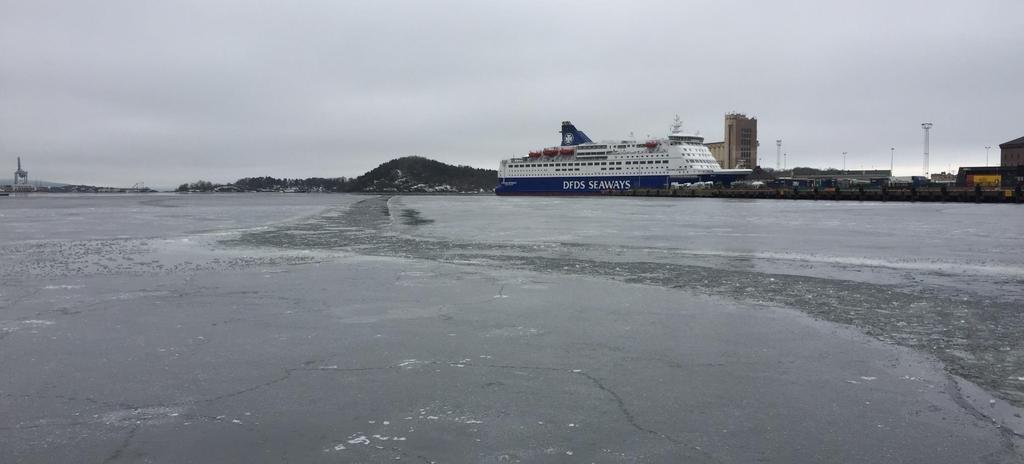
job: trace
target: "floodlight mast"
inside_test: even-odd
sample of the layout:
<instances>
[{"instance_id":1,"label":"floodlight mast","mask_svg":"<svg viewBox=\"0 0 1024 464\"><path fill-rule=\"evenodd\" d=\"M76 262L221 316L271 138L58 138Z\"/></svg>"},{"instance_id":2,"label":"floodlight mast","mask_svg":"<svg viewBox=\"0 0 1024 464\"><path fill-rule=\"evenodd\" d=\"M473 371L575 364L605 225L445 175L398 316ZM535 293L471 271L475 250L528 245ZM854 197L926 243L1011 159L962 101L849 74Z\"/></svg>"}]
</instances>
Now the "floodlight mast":
<instances>
[{"instance_id":1,"label":"floodlight mast","mask_svg":"<svg viewBox=\"0 0 1024 464\"><path fill-rule=\"evenodd\" d=\"M920 124L924 131L924 142L923 163L923 167L924 177L928 178L929 174L929 138L930 130L933 126L933 123L928 122Z\"/></svg>"},{"instance_id":2,"label":"floodlight mast","mask_svg":"<svg viewBox=\"0 0 1024 464\"><path fill-rule=\"evenodd\" d=\"M781 157L782 159L781 152L782 140L777 138L776 142L777 146L777 161L776 170L780 170L782 166L781 165Z\"/></svg>"}]
</instances>

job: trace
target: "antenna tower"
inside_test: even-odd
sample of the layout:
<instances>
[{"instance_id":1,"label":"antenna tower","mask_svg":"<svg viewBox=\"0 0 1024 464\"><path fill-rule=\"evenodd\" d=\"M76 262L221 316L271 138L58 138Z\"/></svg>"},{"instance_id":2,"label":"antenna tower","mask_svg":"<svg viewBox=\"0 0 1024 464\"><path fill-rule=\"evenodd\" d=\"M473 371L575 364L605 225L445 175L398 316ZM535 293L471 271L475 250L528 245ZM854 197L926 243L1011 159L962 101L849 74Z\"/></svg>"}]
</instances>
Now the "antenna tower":
<instances>
[{"instance_id":1,"label":"antenna tower","mask_svg":"<svg viewBox=\"0 0 1024 464\"><path fill-rule=\"evenodd\" d=\"M670 127L670 133L677 133L681 131L682 123L682 122L678 114L676 114L673 122Z\"/></svg>"}]
</instances>

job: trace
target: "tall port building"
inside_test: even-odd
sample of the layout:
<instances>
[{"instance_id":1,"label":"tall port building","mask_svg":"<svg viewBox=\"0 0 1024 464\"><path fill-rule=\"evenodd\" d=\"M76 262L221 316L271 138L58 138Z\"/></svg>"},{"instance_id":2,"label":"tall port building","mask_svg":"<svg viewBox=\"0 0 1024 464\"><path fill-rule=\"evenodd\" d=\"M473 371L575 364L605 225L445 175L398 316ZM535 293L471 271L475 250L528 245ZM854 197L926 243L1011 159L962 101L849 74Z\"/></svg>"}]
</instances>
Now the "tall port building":
<instances>
[{"instance_id":1,"label":"tall port building","mask_svg":"<svg viewBox=\"0 0 1024 464\"><path fill-rule=\"evenodd\" d=\"M1020 166L1024 166L1024 136L999 145L1001 151L1000 160L1000 165L1005 167Z\"/></svg>"},{"instance_id":2,"label":"tall port building","mask_svg":"<svg viewBox=\"0 0 1024 464\"><path fill-rule=\"evenodd\" d=\"M757 119L741 113L727 113L724 119L724 140L720 142L714 142L705 144L723 169L752 169L758 165L757 152L758 145L757 136Z\"/></svg>"}]
</instances>

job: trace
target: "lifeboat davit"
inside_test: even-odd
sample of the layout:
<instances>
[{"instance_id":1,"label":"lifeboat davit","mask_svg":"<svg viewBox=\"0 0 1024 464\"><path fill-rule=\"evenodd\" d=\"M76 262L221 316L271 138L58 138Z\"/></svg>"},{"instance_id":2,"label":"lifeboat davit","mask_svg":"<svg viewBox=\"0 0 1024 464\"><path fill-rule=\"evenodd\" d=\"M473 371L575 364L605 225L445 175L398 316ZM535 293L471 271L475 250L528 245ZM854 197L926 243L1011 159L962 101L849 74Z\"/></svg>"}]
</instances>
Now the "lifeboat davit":
<instances>
[{"instance_id":1,"label":"lifeboat davit","mask_svg":"<svg viewBox=\"0 0 1024 464\"><path fill-rule=\"evenodd\" d=\"M558 152L562 155L571 155L575 152L575 148L573 147L561 147Z\"/></svg>"},{"instance_id":2,"label":"lifeboat davit","mask_svg":"<svg viewBox=\"0 0 1024 464\"><path fill-rule=\"evenodd\" d=\"M560 150L556 147L554 148L545 148L543 151L543 155L548 156L554 156L558 154Z\"/></svg>"},{"instance_id":3,"label":"lifeboat davit","mask_svg":"<svg viewBox=\"0 0 1024 464\"><path fill-rule=\"evenodd\" d=\"M538 158L543 154L539 151L531 151L528 156L531 158Z\"/></svg>"},{"instance_id":4,"label":"lifeboat davit","mask_svg":"<svg viewBox=\"0 0 1024 464\"><path fill-rule=\"evenodd\" d=\"M657 142L652 140L644 143L644 146L647 148L654 148L657 146Z\"/></svg>"}]
</instances>

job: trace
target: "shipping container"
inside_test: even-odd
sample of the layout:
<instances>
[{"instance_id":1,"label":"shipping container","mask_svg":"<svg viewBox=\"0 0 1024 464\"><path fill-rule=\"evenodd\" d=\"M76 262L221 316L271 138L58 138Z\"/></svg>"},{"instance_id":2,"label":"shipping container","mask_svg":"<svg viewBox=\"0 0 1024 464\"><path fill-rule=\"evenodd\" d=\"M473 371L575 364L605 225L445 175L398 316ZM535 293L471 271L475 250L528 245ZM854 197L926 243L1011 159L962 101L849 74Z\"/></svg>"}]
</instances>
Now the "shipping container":
<instances>
[{"instance_id":1,"label":"shipping container","mask_svg":"<svg viewBox=\"0 0 1024 464\"><path fill-rule=\"evenodd\" d=\"M973 174L967 174L967 187L973 187L977 186L986 187L1000 187L1003 178L999 175Z\"/></svg>"}]
</instances>

